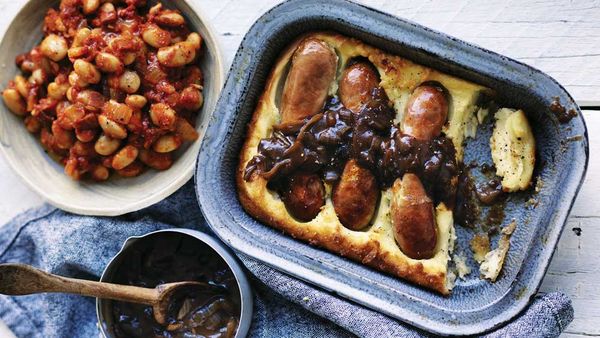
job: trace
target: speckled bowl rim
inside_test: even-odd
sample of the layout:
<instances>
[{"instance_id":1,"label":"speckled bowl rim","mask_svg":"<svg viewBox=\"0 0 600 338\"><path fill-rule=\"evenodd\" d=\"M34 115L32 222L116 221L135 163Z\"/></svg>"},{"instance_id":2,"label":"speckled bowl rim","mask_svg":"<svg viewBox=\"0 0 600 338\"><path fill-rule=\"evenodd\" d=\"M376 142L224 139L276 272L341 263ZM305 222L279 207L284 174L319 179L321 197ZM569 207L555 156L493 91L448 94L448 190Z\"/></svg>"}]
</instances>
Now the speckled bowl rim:
<instances>
[{"instance_id":1,"label":"speckled bowl rim","mask_svg":"<svg viewBox=\"0 0 600 338\"><path fill-rule=\"evenodd\" d=\"M136 211L159 202L176 191L193 177L195 170L195 161L191 161L186 168L178 173L166 171L174 177L169 184L156 193L142 196L138 199L123 206L109 208L101 206L95 207L74 207L66 203L59 202L53 195L40 188L32 178L17 169L16 160L9 156L9 150L5 147L0 134L0 153L6 161L13 172L31 189L49 203L63 210L77 214L99 216L116 216L131 212ZM205 45L208 40L212 46L211 51L215 59L215 66L210 75L216 88L215 92L218 97L224 85L226 68L225 68L220 40L216 38L216 31L210 21L202 13L196 1L182 0L192 9L191 13L184 13L184 16L195 15L207 29L207 33L202 36ZM218 100L214 100L214 106L204 110L204 114L210 115L206 118L207 123L201 129L201 138L189 146L185 151L198 153L208 125L213 116ZM4 46L5 33L10 30L17 20L23 15L24 10L32 0L28 0L22 4L17 13L9 25L1 33L0 47ZM52 5L52 1L47 7L37 9L45 11ZM6 107L0 113L10 113Z\"/></svg>"},{"instance_id":2,"label":"speckled bowl rim","mask_svg":"<svg viewBox=\"0 0 600 338\"><path fill-rule=\"evenodd\" d=\"M110 282L110 274L116 267L118 258L134 243L144 238L158 234L167 233L173 233L187 235L207 245L224 260L233 273L237 283L240 292L241 310L238 328L235 337L241 338L246 336L251 326L253 311L253 293L249 282L245 274L242 265L228 247L212 237L200 231L189 229L179 229L175 228L154 231L140 236L132 236L127 238L119 251L107 264L101 276L100 281L105 282ZM108 329L103 325L105 316L101 308L103 300L96 297L96 310L98 327L101 333L104 338L114 338L107 331Z\"/></svg>"}]
</instances>

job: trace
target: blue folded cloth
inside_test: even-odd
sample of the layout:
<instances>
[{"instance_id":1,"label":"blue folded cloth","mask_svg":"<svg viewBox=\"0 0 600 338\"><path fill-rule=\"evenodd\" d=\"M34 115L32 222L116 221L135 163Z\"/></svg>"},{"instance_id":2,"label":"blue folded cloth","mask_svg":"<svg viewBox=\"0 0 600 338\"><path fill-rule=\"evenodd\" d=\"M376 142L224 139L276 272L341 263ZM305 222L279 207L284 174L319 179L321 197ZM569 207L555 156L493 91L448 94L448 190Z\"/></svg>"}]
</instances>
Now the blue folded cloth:
<instances>
[{"instance_id":1,"label":"blue folded cloth","mask_svg":"<svg viewBox=\"0 0 600 338\"><path fill-rule=\"evenodd\" d=\"M97 280L107 263L117 252L128 237L166 228L185 227L211 233L197 205L192 183L188 183L173 195L161 202L140 211L117 217L91 217L75 215L47 206L25 212L0 229L0 263L17 262L29 264L58 275ZM428 334L408 325L348 301L270 268L244 255L239 256L254 276L252 280L255 293L255 311L250 337L422 337ZM96 322L95 299L78 296L59 294L45 294L15 297L0 296L0 317L18 337L97 337L99 333ZM562 293L551 293L535 298L527 310L511 323L486 336L491 337L557 337L573 319L573 310L570 300Z\"/></svg>"}]
</instances>

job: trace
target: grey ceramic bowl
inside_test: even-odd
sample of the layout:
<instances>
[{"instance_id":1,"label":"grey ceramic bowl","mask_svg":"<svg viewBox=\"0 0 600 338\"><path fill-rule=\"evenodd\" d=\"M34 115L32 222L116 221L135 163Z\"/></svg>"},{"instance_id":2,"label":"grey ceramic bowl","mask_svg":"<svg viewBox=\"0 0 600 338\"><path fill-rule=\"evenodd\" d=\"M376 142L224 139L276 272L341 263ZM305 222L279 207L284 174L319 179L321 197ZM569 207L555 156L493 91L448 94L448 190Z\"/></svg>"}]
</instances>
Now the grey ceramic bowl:
<instances>
[{"instance_id":1,"label":"grey ceramic bowl","mask_svg":"<svg viewBox=\"0 0 600 338\"><path fill-rule=\"evenodd\" d=\"M22 119L12 113L0 102L0 151L11 167L30 188L52 204L60 208L77 214L114 216L137 210L155 203L170 195L191 178L193 174L195 161L206 127L215 107L224 80L224 69L219 45L207 20L201 17L195 1L174 0L163 2L166 7L179 9L185 17L191 28L203 36L203 54L200 65L205 76L204 91L204 105L198 115L196 123L200 138L193 143L187 144L177 151L175 164L168 170L164 171L149 170L136 178L121 178L116 175L109 180L101 183L87 182L76 182L64 174L62 166L47 155L41 146L39 140L26 130ZM29 0L23 7L10 24L0 44L0 88L4 88L19 72L15 64L15 56L30 50L33 46L41 41L43 17L49 8L58 6L59 1Z\"/></svg>"},{"instance_id":2,"label":"grey ceramic bowl","mask_svg":"<svg viewBox=\"0 0 600 338\"><path fill-rule=\"evenodd\" d=\"M202 232L188 229L167 229L153 232L140 236L134 236L127 239L118 253L109 262L101 276L100 281L105 282L112 282L114 277L115 272L130 249L141 244L147 240L154 240L165 234L181 234L185 236L189 236L197 240L199 246L205 246L211 249L214 254L222 258L234 274L240 293L241 313L239 319L239 326L235 337L240 338L245 337L250 327L253 310L253 296L251 287L245 275L243 268L237 259L225 245ZM104 338L114 338L115 336L111 328L113 323L112 316L112 300L97 299L96 305L98 325Z\"/></svg>"},{"instance_id":3,"label":"grey ceramic bowl","mask_svg":"<svg viewBox=\"0 0 600 338\"><path fill-rule=\"evenodd\" d=\"M524 64L413 23L345 0L291 0L275 7L258 19L246 35L235 58L217 108L221 118L211 121L199 156L196 176L197 196L207 221L218 236L235 249L278 269L356 302L431 332L445 335L482 333L502 325L521 312L538 290L586 171L588 156L587 130L579 109L565 89L549 76ZM246 134L246 128L274 61L282 50L298 35L314 30L332 30L361 40L378 48L450 74L487 86L497 91L496 101L506 107L523 108L532 126L536 141L538 163L534 175L544 183L536 195L528 192L511 195L506 204L502 225L514 218L518 225L511 239L511 247L500 278L494 283L481 280L478 275L478 266L469 253L470 230L457 226L459 249L467 254L468 262L473 271L466 280L458 282L449 297L445 297L347 259L296 240L257 221L244 211L238 200L235 178L240 150ZM480 163L491 163L489 145L489 128L479 127L477 141L467 144L465 163L476 159ZM561 124L549 108L555 96L568 109L574 109L579 115L567 124ZM533 196L540 203L534 208L526 202Z\"/></svg>"}]
</instances>

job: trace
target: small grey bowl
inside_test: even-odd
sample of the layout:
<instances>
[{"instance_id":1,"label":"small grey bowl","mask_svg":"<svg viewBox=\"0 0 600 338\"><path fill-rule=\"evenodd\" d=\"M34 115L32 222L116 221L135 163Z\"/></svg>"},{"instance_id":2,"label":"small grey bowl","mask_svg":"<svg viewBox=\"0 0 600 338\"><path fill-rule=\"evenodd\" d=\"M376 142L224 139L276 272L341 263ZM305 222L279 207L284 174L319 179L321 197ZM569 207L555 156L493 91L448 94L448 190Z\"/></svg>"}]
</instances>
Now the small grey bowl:
<instances>
[{"instance_id":1,"label":"small grey bowl","mask_svg":"<svg viewBox=\"0 0 600 338\"><path fill-rule=\"evenodd\" d=\"M253 313L253 294L249 283L242 267L237 259L226 246L215 239L199 231L188 229L166 229L152 232L141 236L133 236L128 238L124 243L120 251L110 260L102 274L100 281L105 282L112 282L114 274L128 250L137 242L153 237L168 233L174 233L187 235L198 240L198 244L207 246L216 254L222 258L234 274L240 294L241 313L240 314L238 328L235 337L240 338L245 337L250 327ZM96 303L98 326L103 338L114 338L116 337L112 331L112 316L111 309L112 301L97 298Z\"/></svg>"}]
</instances>

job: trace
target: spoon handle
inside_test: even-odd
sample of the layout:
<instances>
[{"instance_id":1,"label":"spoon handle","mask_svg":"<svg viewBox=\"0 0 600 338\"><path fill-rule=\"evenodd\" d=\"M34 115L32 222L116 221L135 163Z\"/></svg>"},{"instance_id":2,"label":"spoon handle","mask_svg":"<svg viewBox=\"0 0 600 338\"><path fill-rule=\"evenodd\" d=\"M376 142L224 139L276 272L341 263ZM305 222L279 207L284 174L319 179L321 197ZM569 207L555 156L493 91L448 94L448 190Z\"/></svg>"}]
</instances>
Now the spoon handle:
<instances>
[{"instance_id":1,"label":"spoon handle","mask_svg":"<svg viewBox=\"0 0 600 338\"><path fill-rule=\"evenodd\" d=\"M24 264L0 264L0 294L11 295L24 295L48 292L55 293L67 293L137 303L153 305L157 302L159 295L158 291L154 289L132 286L92 281L70 278L54 275Z\"/></svg>"}]
</instances>

